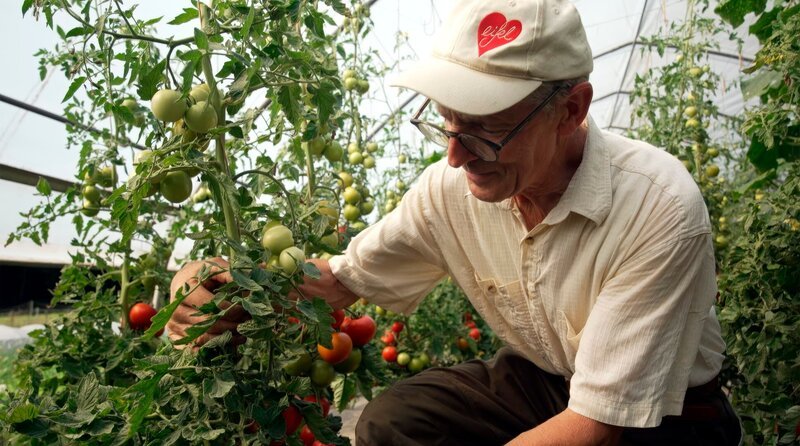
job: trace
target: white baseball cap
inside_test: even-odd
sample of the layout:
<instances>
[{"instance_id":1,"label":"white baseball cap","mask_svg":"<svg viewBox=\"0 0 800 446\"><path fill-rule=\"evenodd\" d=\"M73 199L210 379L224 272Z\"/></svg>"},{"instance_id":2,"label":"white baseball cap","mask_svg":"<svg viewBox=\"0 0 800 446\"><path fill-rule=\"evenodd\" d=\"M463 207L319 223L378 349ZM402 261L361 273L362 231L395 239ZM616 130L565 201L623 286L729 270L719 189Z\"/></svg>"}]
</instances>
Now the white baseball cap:
<instances>
[{"instance_id":1,"label":"white baseball cap","mask_svg":"<svg viewBox=\"0 0 800 446\"><path fill-rule=\"evenodd\" d=\"M432 55L389 81L391 85L411 89L454 111L474 115L488 115L507 109L529 95L545 81L565 80L589 75L593 68L592 53L578 12L570 2L562 0L462 0L455 5L436 38Z\"/></svg>"}]
</instances>

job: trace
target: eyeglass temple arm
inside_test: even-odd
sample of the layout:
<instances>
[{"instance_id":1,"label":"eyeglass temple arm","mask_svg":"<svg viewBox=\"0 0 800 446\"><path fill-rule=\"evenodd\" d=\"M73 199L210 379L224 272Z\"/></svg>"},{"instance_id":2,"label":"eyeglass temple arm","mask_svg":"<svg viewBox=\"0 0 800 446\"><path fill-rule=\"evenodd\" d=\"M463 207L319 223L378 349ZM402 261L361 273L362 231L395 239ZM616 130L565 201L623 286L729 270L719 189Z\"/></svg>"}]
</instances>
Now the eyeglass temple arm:
<instances>
[{"instance_id":1,"label":"eyeglass temple arm","mask_svg":"<svg viewBox=\"0 0 800 446\"><path fill-rule=\"evenodd\" d=\"M553 91L536 107L528 114L520 124L499 143L499 146L503 146L507 144L512 138L518 134L537 113L548 104L553 97L565 87L560 86Z\"/></svg>"}]
</instances>

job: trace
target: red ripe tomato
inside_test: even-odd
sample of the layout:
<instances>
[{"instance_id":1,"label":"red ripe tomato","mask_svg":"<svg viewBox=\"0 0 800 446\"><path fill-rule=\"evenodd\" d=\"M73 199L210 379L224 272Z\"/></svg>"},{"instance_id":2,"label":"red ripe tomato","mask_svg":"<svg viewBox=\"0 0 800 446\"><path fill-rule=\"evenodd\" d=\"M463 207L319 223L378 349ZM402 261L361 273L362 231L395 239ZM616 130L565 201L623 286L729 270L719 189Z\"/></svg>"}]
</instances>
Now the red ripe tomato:
<instances>
[{"instance_id":1,"label":"red ripe tomato","mask_svg":"<svg viewBox=\"0 0 800 446\"><path fill-rule=\"evenodd\" d=\"M147 330L152 325L151 318L158 313L153 307L145 303L140 302L133 305L129 312L129 316L130 328L137 331ZM161 331L158 334L160 337Z\"/></svg>"},{"instance_id":2,"label":"red ripe tomato","mask_svg":"<svg viewBox=\"0 0 800 446\"><path fill-rule=\"evenodd\" d=\"M480 339L481 335L481 333L479 329L477 328L472 328L469 333L469 337L470 337L476 341Z\"/></svg>"},{"instance_id":3,"label":"red ripe tomato","mask_svg":"<svg viewBox=\"0 0 800 446\"><path fill-rule=\"evenodd\" d=\"M377 327L375 321L368 315L364 315L355 319L347 318L342 322L341 331L348 334L352 340L354 346L360 347L370 342L376 333Z\"/></svg>"},{"instance_id":4,"label":"red ripe tomato","mask_svg":"<svg viewBox=\"0 0 800 446\"><path fill-rule=\"evenodd\" d=\"M260 429L260 424L256 421L251 419L247 421L244 429L246 433L251 434L257 433Z\"/></svg>"},{"instance_id":5,"label":"red ripe tomato","mask_svg":"<svg viewBox=\"0 0 800 446\"><path fill-rule=\"evenodd\" d=\"M389 345L394 345L396 341L394 333L388 330L387 331L381 338L381 340L384 344Z\"/></svg>"},{"instance_id":6,"label":"red ripe tomato","mask_svg":"<svg viewBox=\"0 0 800 446\"><path fill-rule=\"evenodd\" d=\"M303 426L300 432L300 438L305 446L312 446L316 439L313 433L310 429L307 424Z\"/></svg>"},{"instance_id":7,"label":"red ripe tomato","mask_svg":"<svg viewBox=\"0 0 800 446\"><path fill-rule=\"evenodd\" d=\"M464 325L472 329L477 328L477 326L475 322L471 320L469 320L465 322Z\"/></svg>"},{"instance_id":8,"label":"red ripe tomato","mask_svg":"<svg viewBox=\"0 0 800 446\"><path fill-rule=\"evenodd\" d=\"M464 351L468 350L469 348L469 343L465 338L461 337L459 337L457 341L457 346L459 350Z\"/></svg>"},{"instance_id":9,"label":"red ripe tomato","mask_svg":"<svg viewBox=\"0 0 800 446\"><path fill-rule=\"evenodd\" d=\"M331 405L327 398L323 397L319 403L321 407L323 416L326 417L329 413ZM316 403L317 399L315 395L309 395L302 399L305 401Z\"/></svg>"},{"instance_id":10,"label":"red ripe tomato","mask_svg":"<svg viewBox=\"0 0 800 446\"><path fill-rule=\"evenodd\" d=\"M331 327L338 330L343 322L345 318L345 312L343 309L339 309L334 311L330 314L334 317L334 322Z\"/></svg>"},{"instance_id":11,"label":"red ripe tomato","mask_svg":"<svg viewBox=\"0 0 800 446\"><path fill-rule=\"evenodd\" d=\"M466 321L470 321L472 320L472 316L471 312L468 311L464 313L464 320Z\"/></svg>"},{"instance_id":12,"label":"red ripe tomato","mask_svg":"<svg viewBox=\"0 0 800 446\"><path fill-rule=\"evenodd\" d=\"M297 431L301 424L303 420L302 416L299 410L294 406L291 405L282 411L282 416L284 419L286 427L285 431L287 436L292 434Z\"/></svg>"},{"instance_id":13,"label":"red ripe tomato","mask_svg":"<svg viewBox=\"0 0 800 446\"><path fill-rule=\"evenodd\" d=\"M383 359L387 362L393 363L397 361L398 352L395 346L386 346L382 351L382 355Z\"/></svg>"},{"instance_id":14,"label":"red ripe tomato","mask_svg":"<svg viewBox=\"0 0 800 446\"><path fill-rule=\"evenodd\" d=\"M394 333L398 333L398 334L403 330L404 326L403 322L399 321L396 321L392 324L391 329Z\"/></svg>"},{"instance_id":15,"label":"red ripe tomato","mask_svg":"<svg viewBox=\"0 0 800 446\"><path fill-rule=\"evenodd\" d=\"M320 344L317 346L320 357L325 361L333 365L345 361L352 351L353 343L348 333L336 332L333 333L331 338L332 348L330 349Z\"/></svg>"},{"instance_id":16,"label":"red ripe tomato","mask_svg":"<svg viewBox=\"0 0 800 446\"><path fill-rule=\"evenodd\" d=\"M299 324L300 322L300 320L296 317L292 316L288 316L290 317L287 317L287 321L292 324Z\"/></svg>"}]
</instances>

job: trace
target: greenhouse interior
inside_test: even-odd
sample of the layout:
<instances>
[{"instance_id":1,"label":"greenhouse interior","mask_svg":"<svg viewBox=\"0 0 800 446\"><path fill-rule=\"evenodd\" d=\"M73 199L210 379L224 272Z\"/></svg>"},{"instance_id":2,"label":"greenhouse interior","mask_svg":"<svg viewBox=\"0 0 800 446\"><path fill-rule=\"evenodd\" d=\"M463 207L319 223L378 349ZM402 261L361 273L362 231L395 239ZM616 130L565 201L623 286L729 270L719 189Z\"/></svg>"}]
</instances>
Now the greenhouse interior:
<instances>
[{"instance_id":1,"label":"greenhouse interior","mask_svg":"<svg viewBox=\"0 0 800 446\"><path fill-rule=\"evenodd\" d=\"M603 444L800 445L800 38L800 2L793 0L430 0L212 0L169 2L117 0L19 0L0 3L6 67L0 97L0 195L8 210L1 222L0 274L7 285L0 307L0 444L403 445L465 444L488 445Z\"/></svg>"}]
</instances>

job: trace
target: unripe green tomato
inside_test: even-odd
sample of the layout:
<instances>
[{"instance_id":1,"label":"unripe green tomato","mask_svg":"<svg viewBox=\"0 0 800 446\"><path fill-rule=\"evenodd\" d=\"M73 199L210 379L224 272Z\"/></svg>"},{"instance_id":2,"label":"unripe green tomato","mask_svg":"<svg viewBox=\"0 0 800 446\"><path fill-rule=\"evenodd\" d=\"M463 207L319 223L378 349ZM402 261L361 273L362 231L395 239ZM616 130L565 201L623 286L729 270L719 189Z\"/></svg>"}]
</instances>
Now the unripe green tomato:
<instances>
[{"instance_id":1,"label":"unripe green tomato","mask_svg":"<svg viewBox=\"0 0 800 446\"><path fill-rule=\"evenodd\" d=\"M192 183L191 179L187 173L183 171L173 171L166 174L159 184L159 188L162 196L172 203L180 203L189 198L192 192Z\"/></svg>"},{"instance_id":2,"label":"unripe green tomato","mask_svg":"<svg viewBox=\"0 0 800 446\"><path fill-rule=\"evenodd\" d=\"M347 148L348 154L356 153L360 153L360 146L355 142L351 142L353 143L349 143Z\"/></svg>"},{"instance_id":3,"label":"unripe green tomato","mask_svg":"<svg viewBox=\"0 0 800 446\"><path fill-rule=\"evenodd\" d=\"M355 206L350 204L346 204L343 209L343 214L346 220L352 222L357 221L361 214L359 208Z\"/></svg>"},{"instance_id":4,"label":"unripe green tomato","mask_svg":"<svg viewBox=\"0 0 800 446\"><path fill-rule=\"evenodd\" d=\"M82 189L82 194L83 198L91 202L96 203L100 203L100 192L95 186L91 185L87 185Z\"/></svg>"},{"instance_id":5,"label":"unripe green tomato","mask_svg":"<svg viewBox=\"0 0 800 446\"><path fill-rule=\"evenodd\" d=\"M719 155L719 150L716 148L712 147L707 150L707 153L710 158L713 158Z\"/></svg>"},{"instance_id":6,"label":"unripe green tomato","mask_svg":"<svg viewBox=\"0 0 800 446\"><path fill-rule=\"evenodd\" d=\"M394 191L390 190L386 192L386 198L388 199L392 199L396 198L396 194Z\"/></svg>"},{"instance_id":7,"label":"unripe green tomato","mask_svg":"<svg viewBox=\"0 0 800 446\"><path fill-rule=\"evenodd\" d=\"M354 205L361 200L361 195L353 186L345 188L343 192L343 197L346 203Z\"/></svg>"},{"instance_id":8,"label":"unripe green tomato","mask_svg":"<svg viewBox=\"0 0 800 446\"><path fill-rule=\"evenodd\" d=\"M361 94L364 94L368 92L370 88L370 85L368 81L364 79L362 79L357 81L357 85L356 87L357 91Z\"/></svg>"},{"instance_id":9,"label":"unripe green tomato","mask_svg":"<svg viewBox=\"0 0 800 446\"><path fill-rule=\"evenodd\" d=\"M430 358L427 353L423 352L418 357L422 362L424 367L425 367L429 366L431 361Z\"/></svg>"},{"instance_id":10,"label":"unripe green tomato","mask_svg":"<svg viewBox=\"0 0 800 446\"><path fill-rule=\"evenodd\" d=\"M270 251L271 255L279 255L284 250L294 245L293 234L291 230L278 222L278 225L270 226L271 222L265 229L262 236L261 243L263 248Z\"/></svg>"},{"instance_id":11,"label":"unripe green tomato","mask_svg":"<svg viewBox=\"0 0 800 446\"><path fill-rule=\"evenodd\" d=\"M308 142L308 147L311 154L318 157L322 155L326 147L326 142L324 138L319 136Z\"/></svg>"},{"instance_id":12,"label":"unripe green tomato","mask_svg":"<svg viewBox=\"0 0 800 446\"><path fill-rule=\"evenodd\" d=\"M128 108L131 112L135 112L139 107L138 103L135 99L131 98L126 98L126 99L122 101L121 105L124 107Z\"/></svg>"},{"instance_id":13,"label":"unripe green tomato","mask_svg":"<svg viewBox=\"0 0 800 446\"><path fill-rule=\"evenodd\" d=\"M374 157L370 156L366 156L363 160L363 164L365 168L370 169L374 168L376 163Z\"/></svg>"},{"instance_id":14,"label":"unripe green tomato","mask_svg":"<svg viewBox=\"0 0 800 446\"><path fill-rule=\"evenodd\" d=\"M343 155L343 150L340 144L336 141L333 141L329 144L328 144L323 153L326 159L331 162L337 162L341 160Z\"/></svg>"},{"instance_id":15,"label":"unripe green tomato","mask_svg":"<svg viewBox=\"0 0 800 446\"><path fill-rule=\"evenodd\" d=\"M195 103L203 102L208 100L210 93L210 86L205 83L196 85L190 90L189 96L193 99Z\"/></svg>"},{"instance_id":16,"label":"unripe green tomato","mask_svg":"<svg viewBox=\"0 0 800 446\"><path fill-rule=\"evenodd\" d=\"M284 372L291 376L300 376L306 374L311 370L312 364L312 356L308 353L303 353L292 361L286 363L283 367Z\"/></svg>"},{"instance_id":17,"label":"unripe green tomato","mask_svg":"<svg viewBox=\"0 0 800 446\"><path fill-rule=\"evenodd\" d=\"M386 310L379 306L377 306L376 305L375 310L376 315L383 316L386 314Z\"/></svg>"},{"instance_id":18,"label":"unripe green tomato","mask_svg":"<svg viewBox=\"0 0 800 446\"><path fill-rule=\"evenodd\" d=\"M697 108L694 106L689 106L685 108L684 113L687 117L694 117L697 113Z\"/></svg>"},{"instance_id":19,"label":"unripe green tomato","mask_svg":"<svg viewBox=\"0 0 800 446\"><path fill-rule=\"evenodd\" d=\"M716 165L712 164L708 166L707 166L705 170L706 175L711 178L716 177L720 172L720 168Z\"/></svg>"},{"instance_id":20,"label":"unripe green tomato","mask_svg":"<svg viewBox=\"0 0 800 446\"><path fill-rule=\"evenodd\" d=\"M384 208L385 212L388 213L394 210L395 208L395 204L393 200L390 200L385 203Z\"/></svg>"},{"instance_id":21,"label":"unripe green tomato","mask_svg":"<svg viewBox=\"0 0 800 446\"><path fill-rule=\"evenodd\" d=\"M335 377L335 371L332 365L323 360L319 359L314 361L311 366L310 377L313 384L319 387L326 387L330 385Z\"/></svg>"},{"instance_id":22,"label":"unripe green tomato","mask_svg":"<svg viewBox=\"0 0 800 446\"><path fill-rule=\"evenodd\" d=\"M357 81L359 80L354 77L349 77L344 80L344 86L347 91L351 91L358 88L359 82Z\"/></svg>"},{"instance_id":23,"label":"unripe green tomato","mask_svg":"<svg viewBox=\"0 0 800 446\"><path fill-rule=\"evenodd\" d=\"M202 185L195 193L192 197L192 201L195 203L201 203L207 201L211 196L211 192L209 188Z\"/></svg>"},{"instance_id":24,"label":"unripe green tomato","mask_svg":"<svg viewBox=\"0 0 800 446\"><path fill-rule=\"evenodd\" d=\"M398 365L403 366L404 366L408 365L411 361L411 357L408 353L404 352L398 354L396 361Z\"/></svg>"},{"instance_id":25,"label":"unripe green tomato","mask_svg":"<svg viewBox=\"0 0 800 446\"><path fill-rule=\"evenodd\" d=\"M353 153L351 153L348 158L349 163L352 164L356 164L354 165L361 164L363 161L363 157L361 153L357 152Z\"/></svg>"},{"instance_id":26,"label":"unripe green tomato","mask_svg":"<svg viewBox=\"0 0 800 446\"><path fill-rule=\"evenodd\" d=\"M423 370L425 365L424 364L419 358L415 358L410 361L410 362L408 366L408 370L412 373L418 373Z\"/></svg>"},{"instance_id":27,"label":"unripe green tomato","mask_svg":"<svg viewBox=\"0 0 800 446\"><path fill-rule=\"evenodd\" d=\"M356 70L351 69L347 69L343 72L342 79L354 78L358 75L357 74Z\"/></svg>"},{"instance_id":28,"label":"unripe green tomato","mask_svg":"<svg viewBox=\"0 0 800 446\"><path fill-rule=\"evenodd\" d=\"M369 142L366 146L366 148L367 152L372 153L378 151L379 147L377 143L373 142Z\"/></svg>"},{"instance_id":29,"label":"unripe green tomato","mask_svg":"<svg viewBox=\"0 0 800 446\"><path fill-rule=\"evenodd\" d=\"M400 191L402 192L403 191L406 189L406 184L401 180L397 180L396 184L396 188Z\"/></svg>"},{"instance_id":30,"label":"unripe green tomato","mask_svg":"<svg viewBox=\"0 0 800 446\"><path fill-rule=\"evenodd\" d=\"M171 122L175 122L182 118L186 112L188 107L186 101L181 97L181 93L177 91L168 89L163 89L156 92L151 101L151 109L155 117L162 121Z\"/></svg>"},{"instance_id":31,"label":"unripe green tomato","mask_svg":"<svg viewBox=\"0 0 800 446\"><path fill-rule=\"evenodd\" d=\"M703 71L701 68L697 67L693 67L689 69L689 72L688 72L691 77L699 77L701 74L702 76Z\"/></svg>"},{"instance_id":32,"label":"unripe green tomato","mask_svg":"<svg viewBox=\"0 0 800 446\"><path fill-rule=\"evenodd\" d=\"M700 122L697 119L693 118L689 118L691 119L687 119L685 123L685 127L690 128L697 128L700 126Z\"/></svg>"},{"instance_id":33,"label":"unripe green tomato","mask_svg":"<svg viewBox=\"0 0 800 446\"><path fill-rule=\"evenodd\" d=\"M688 160L682 160L682 162L686 169L690 172L692 172L694 167L692 162Z\"/></svg>"},{"instance_id":34,"label":"unripe green tomato","mask_svg":"<svg viewBox=\"0 0 800 446\"><path fill-rule=\"evenodd\" d=\"M335 248L337 247L339 243L339 239L338 235L335 231L322 237L321 237L320 241L323 245Z\"/></svg>"},{"instance_id":35,"label":"unripe green tomato","mask_svg":"<svg viewBox=\"0 0 800 446\"><path fill-rule=\"evenodd\" d=\"M105 187L110 187L114 186L117 180L117 176L116 171L114 166L107 165L102 167L95 172L95 181L99 184Z\"/></svg>"},{"instance_id":36,"label":"unripe green tomato","mask_svg":"<svg viewBox=\"0 0 800 446\"><path fill-rule=\"evenodd\" d=\"M675 59L676 64L677 63L681 63L684 59L684 56L682 54L678 54Z\"/></svg>"},{"instance_id":37,"label":"unripe green tomato","mask_svg":"<svg viewBox=\"0 0 800 446\"><path fill-rule=\"evenodd\" d=\"M374 209L374 204L375 203L370 200L365 200L360 203L359 208L361 212L362 215L367 215L371 213Z\"/></svg>"},{"instance_id":38,"label":"unripe green tomato","mask_svg":"<svg viewBox=\"0 0 800 446\"><path fill-rule=\"evenodd\" d=\"M360 349L354 347L346 360L338 364L334 365L334 370L340 373L345 373L343 374L351 373L357 370L362 360L362 353Z\"/></svg>"},{"instance_id":39,"label":"unripe green tomato","mask_svg":"<svg viewBox=\"0 0 800 446\"><path fill-rule=\"evenodd\" d=\"M293 275L306 260L305 254L299 247L292 246L281 251L279 258L279 264L286 275Z\"/></svg>"},{"instance_id":40,"label":"unripe green tomato","mask_svg":"<svg viewBox=\"0 0 800 446\"><path fill-rule=\"evenodd\" d=\"M343 187L348 187L352 185L353 183L353 179L352 175L348 172L339 172L339 174L338 175L342 183Z\"/></svg>"},{"instance_id":41,"label":"unripe green tomato","mask_svg":"<svg viewBox=\"0 0 800 446\"><path fill-rule=\"evenodd\" d=\"M727 247L728 243L728 238L723 235L717 235L715 239L715 243L718 247L723 248Z\"/></svg>"},{"instance_id":42,"label":"unripe green tomato","mask_svg":"<svg viewBox=\"0 0 800 446\"><path fill-rule=\"evenodd\" d=\"M214 107L205 101L200 101L189 108L184 117L184 122L189 129L197 133L205 133L209 130L217 126L218 120L217 113Z\"/></svg>"},{"instance_id":43,"label":"unripe green tomato","mask_svg":"<svg viewBox=\"0 0 800 446\"><path fill-rule=\"evenodd\" d=\"M350 228L351 228L357 232L363 231L366 227L366 223L362 221L355 221L350 224Z\"/></svg>"},{"instance_id":44,"label":"unripe green tomato","mask_svg":"<svg viewBox=\"0 0 800 446\"><path fill-rule=\"evenodd\" d=\"M401 163L405 163L407 160L407 158L405 154L400 154L398 157L398 162Z\"/></svg>"},{"instance_id":45,"label":"unripe green tomato","mask_svg":"<svg viewBox=\"0 0 800 446\"><path fill-rule=\"evenodd\" d=\"M84 198L82 205L81 211L84 215L89 216L94 216L98 214L99 210L99 204Z\"/></svg>"}]
</instances>

